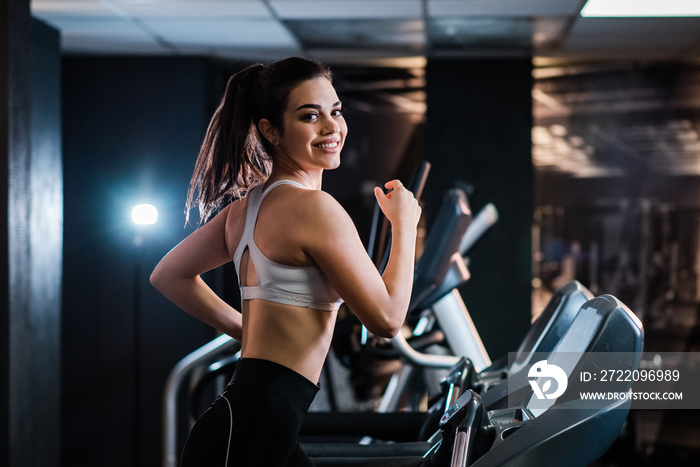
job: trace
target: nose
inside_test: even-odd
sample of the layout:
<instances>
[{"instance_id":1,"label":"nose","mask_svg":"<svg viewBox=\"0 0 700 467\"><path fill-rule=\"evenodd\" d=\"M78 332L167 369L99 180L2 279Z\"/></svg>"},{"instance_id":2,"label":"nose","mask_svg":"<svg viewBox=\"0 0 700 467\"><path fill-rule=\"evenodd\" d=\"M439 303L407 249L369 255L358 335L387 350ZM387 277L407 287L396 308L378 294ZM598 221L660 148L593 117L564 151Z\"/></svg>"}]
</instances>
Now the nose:
<instances>
[{"instance_id":1,"label":"nose","mask_svg":"<svg viewBox=\"0 0 700 467\"><path fill-rule=\"evenodd\" d=\"M323 123L322 129L322 134L326 135L336 133L340 131L340 127L338 123L333 117L329 116L324 118Z\"/></svg>"}]
</instances>

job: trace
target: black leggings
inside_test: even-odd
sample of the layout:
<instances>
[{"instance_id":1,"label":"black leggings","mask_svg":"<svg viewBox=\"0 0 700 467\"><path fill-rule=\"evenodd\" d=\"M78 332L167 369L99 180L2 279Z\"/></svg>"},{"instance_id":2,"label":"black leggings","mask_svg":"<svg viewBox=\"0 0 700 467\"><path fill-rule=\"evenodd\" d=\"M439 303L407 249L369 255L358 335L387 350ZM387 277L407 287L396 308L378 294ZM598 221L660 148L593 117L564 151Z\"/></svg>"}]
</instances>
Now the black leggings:
<instances>
[{"instance_id":1,"label":"black leggings","mask_svg":"<svg viewBox=\"0 0 700 467\"><path fill-rule=\"evenodd\" d=\"M244 358L238 362L232 380L221 395L199 418L188 436L183 452L181 467L243 467L256 466L265 467L310 466L314 465L300 447L297 438L306 413L319 388L305 377L286 367L266 360Z\"/></svg>"}]
</instances>

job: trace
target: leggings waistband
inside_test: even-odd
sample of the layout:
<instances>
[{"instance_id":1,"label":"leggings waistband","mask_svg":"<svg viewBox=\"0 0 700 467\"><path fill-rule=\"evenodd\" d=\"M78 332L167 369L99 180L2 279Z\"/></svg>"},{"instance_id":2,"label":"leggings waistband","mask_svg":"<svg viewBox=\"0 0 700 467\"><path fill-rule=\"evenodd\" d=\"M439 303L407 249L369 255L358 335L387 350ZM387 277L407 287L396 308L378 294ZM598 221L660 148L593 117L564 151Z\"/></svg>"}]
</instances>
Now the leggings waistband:
<instances>
[{"instance_id":1,"label":"leggings waistband","mask_svg":"<svg viewBox=\"0 0 700 467\"><path fill-rule=\"evenodd\" d=\"M271 361L253 358L243 358L238 361L232 379L231 384L248 387L252 390L271 390L279 393L292 400L300 406L308 409L320 387L292 369Z\"/></svg>"}]
</instances>

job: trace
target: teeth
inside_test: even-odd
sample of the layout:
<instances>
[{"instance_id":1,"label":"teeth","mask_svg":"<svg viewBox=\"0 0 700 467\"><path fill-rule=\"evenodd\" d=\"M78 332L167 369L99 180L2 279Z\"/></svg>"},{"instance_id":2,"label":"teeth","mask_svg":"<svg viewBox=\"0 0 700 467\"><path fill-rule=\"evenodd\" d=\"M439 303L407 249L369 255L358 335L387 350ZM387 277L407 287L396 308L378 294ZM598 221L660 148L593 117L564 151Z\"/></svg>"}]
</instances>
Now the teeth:
<instances>
[{"instance_id":1,"label":"teeth","mask_svg":"<svg viewBox=\"0 0 700 467\"><path fill-rule=\"evenodd\" d=\"M322 148L333 148L337 147L338 143L336 142L332 143L328 143L322 144L317 145L317 147Z\"/></svg>"}]
</instances>

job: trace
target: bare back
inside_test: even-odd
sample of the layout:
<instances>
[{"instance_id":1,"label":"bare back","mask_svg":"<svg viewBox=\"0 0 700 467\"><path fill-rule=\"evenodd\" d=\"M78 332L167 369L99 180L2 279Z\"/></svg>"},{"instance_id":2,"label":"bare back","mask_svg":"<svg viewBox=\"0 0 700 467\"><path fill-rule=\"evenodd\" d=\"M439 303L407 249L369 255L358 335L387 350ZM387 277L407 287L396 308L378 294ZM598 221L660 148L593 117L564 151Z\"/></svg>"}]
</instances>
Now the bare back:
<instances>
[{"instance_id":1,"label":"bare back","mask_svg":"<svg viewBox=\"0 0 700 467\"><path fill-rule=\"evenodd\" d=\"M317 382L330 345L337 312L325 311L255 299L243 300L241 309L243 321L242 352L244 357L266 359L293 369L313 382ZM314 191L288 186L280 186L271 191L261 204L253 235L255 243L262 253L272 261L289 266L302 267L313 265L314 261L304 252L303 245L309 234L304 230L310 227L303 222L304 197L315 196ZM231 203L226 222L226 242L231 258L240 243L246 223L247 198ZM240 265L240 280L242 285L254 285L258 282L255 267L247 248L243 254Z\"/></svg>"}]
</instances>

